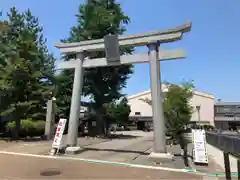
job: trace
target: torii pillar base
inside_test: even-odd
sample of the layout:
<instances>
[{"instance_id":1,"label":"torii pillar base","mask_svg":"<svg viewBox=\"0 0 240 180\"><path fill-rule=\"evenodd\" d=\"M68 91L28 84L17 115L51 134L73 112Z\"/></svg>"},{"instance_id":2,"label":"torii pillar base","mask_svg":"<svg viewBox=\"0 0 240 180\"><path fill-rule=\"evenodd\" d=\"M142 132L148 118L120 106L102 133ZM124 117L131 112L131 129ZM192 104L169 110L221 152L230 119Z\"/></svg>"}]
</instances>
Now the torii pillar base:
<instances>
[{"instance_id":1,"label":"torii pillar base","mask_svg":"<svg viewBox=\"0 0 240 180\"><path fill-rule=\"evenodd\" d=\"M84 149L80 148L82 147L76 146L74 147L67 147L65 151L65 154L76 154L80 153L84 151Z\"/></svg>"},{"instance_id":2,"label":"torii pillar base","mask_svg":"<svg viewBox=\"0 0 240 180\"><path fill-rule=\"evenodd\" d=\"M160 153L152 152L149 156L150 159L157 164L160 164L165 162L169 162L173 161L173 155L169 153Z\"/></svg>"}]
</instances>

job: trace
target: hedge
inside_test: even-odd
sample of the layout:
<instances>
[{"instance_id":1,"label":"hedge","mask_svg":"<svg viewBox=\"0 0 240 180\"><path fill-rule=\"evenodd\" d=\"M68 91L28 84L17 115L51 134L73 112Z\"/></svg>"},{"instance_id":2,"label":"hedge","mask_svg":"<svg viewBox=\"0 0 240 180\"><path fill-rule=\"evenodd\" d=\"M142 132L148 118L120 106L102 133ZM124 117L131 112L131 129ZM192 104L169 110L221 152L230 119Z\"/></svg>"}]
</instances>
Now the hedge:
<instances>
[{"instance_id":1,"label":"hedge","mask_svg":"<svg viewBox=\"0 0 240 180\"><path fill-rule=\"evenodd\" d=\"M31 137L44 135L45 125L45 121L39 120L35 120L28 119L24 120L21 120L20 132L20 137ZM7 129L8 133L12 134L14 130L15 124L16 124L15 121L12 121L7 123Z\"/></svg>"}]
</instances>

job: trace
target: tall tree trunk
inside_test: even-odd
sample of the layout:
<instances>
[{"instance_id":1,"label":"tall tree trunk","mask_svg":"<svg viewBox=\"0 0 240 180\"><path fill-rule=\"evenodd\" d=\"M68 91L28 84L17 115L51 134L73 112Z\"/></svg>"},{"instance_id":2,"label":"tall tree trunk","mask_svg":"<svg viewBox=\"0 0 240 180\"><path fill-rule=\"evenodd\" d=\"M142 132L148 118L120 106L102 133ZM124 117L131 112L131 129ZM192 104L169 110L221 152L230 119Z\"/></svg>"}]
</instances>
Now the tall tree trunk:
<instances>
[{"instance_id":1,"label":"tall tree trunk","mask_svg":"<svg viewBox=\"0 0 240 180\"><path fill-rule=\"evenodd\" d=\"M95 135L98 136L103 135L103 131L102 128L103 126L102 121L103 117L102 119L102 113L101 108L97 107L99 108L95 108L96 118L96 124Z\"/></svg>"},{"instance_id":2,"label":"tall tree trunk","mask_svg":"<svg viewBox=\"0 0 240 180\"><path fill-rule=\"evenodd\" d=\"M101 113L103 112L98 112L96 118L97 130L96 135L98 135L103 136L101 135L107 136L108 134L108 129L107 122L103 114Z\"/></svg>"},{"instance_id":3,"label":"tall tree trunk","mask_svg":"<svg viewBox=\"0 0 240 180\"><path fill-rule=\"evenodd\" d=\"M98 113L96 117L96 126L97 124L96 129L96 135L103 135L104 134L103 127L103 120L102 115Z\"/></svg>"},{"instance_id":4,"label":"tall tree trunk","mask_svg":"<svg viewBox=\"0 0 240 180\"><path fill-rule=\"evenodd\" d=\"M105 117L102 118L103 124L103 130L104 136L108 136L108 132L107 121Z\"/></svg>"},{"instance_id":5,"label":"tall tree trunk","mask_svg":"<svg viewBox=\"0 0 240 180\"><path fill-rule=\"evenodd\" d=\"M19 140L20 138L20 131L21 121L18 115L16 115L15 118L15 126L13 132L13 140Z\"/></svg>"},{"instance_id":6,"label":"tall tree trunk","mask_svg":"<svg viewBox=\"0 0 240 180\"><path fill-rule=\"evenodd\" d=\"M97 130L96 135L98 135L103 136L101 135L107 136L108 134L108 129L106 117L105 118L103 109L102 105L104 103L100 100L97 101L101 103L96 103L95 109L96 115L96 122L97 126L96 128Z\"/></svg>"},{"instance_id":7,"label":"tall tree trunk","mask_svg":"<svg viewBox=\"0 0 240 180\"><path fill-rule=\"evenodd\" d=\"M20 116L21 110L20 111L16 105L15 109L16 107L16 111L14 113L15 127L13 129L13 140L19 140L20 138L20 132L21 120Z\"/></svg>"}]
</instances>

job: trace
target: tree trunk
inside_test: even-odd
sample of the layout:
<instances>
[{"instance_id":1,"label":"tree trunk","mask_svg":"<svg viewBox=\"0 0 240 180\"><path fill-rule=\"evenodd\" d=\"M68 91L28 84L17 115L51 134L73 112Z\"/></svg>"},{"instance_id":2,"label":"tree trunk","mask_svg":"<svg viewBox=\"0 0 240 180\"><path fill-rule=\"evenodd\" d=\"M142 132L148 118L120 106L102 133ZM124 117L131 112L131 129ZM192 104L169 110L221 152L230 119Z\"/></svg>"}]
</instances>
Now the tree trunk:
<instances>
[{"instance_id":1,"label":"tree trunk","mask_svg":"<svg viewBox=\"0 0 240 180\"><path fill-rule=\"evenodd\" d=\"M104 134L104 130L103 119L102 115L98 114L97 113L96 120L96 126L97 124L96 129L96 135L99 135L97 136L102 135Z\"/></svg>"},{"instance_id":2,"label":"tree trunk","mask_svg":"<svg viewBox=\"0 0 240 180\"><path fill-rule=\"evenodd\" d=\"M103 124L103 130L104 136L108 136L108 130L107 121L105 117L102 118Z\"/></svg>"},{"instance_id":3,"label":"tree trunk","mask_svg":"<svg viewBox=\"0 0 240 180\"><path fill-rule=\"evenodd\" d=\"M21 121L18 117L16 118L15 119L15 126L13 132L13 139L15 140L19 140L20 138L20 131Z\"/></svg>"},{"instance_id":4,"label":"tree trunk","mask_svg":"<svg viewBox=\"0 0 240 180\"><path fill-rule=\"evenodd\" d=\"M108 129L107 120L105 116L104 115L103 111L102 106L99 106L99 108L96 108L95 113L96 111L96 126L97 124L96 131L96 135L103 136L107 136L108 134Z\"/></svg>"}]
</instances>

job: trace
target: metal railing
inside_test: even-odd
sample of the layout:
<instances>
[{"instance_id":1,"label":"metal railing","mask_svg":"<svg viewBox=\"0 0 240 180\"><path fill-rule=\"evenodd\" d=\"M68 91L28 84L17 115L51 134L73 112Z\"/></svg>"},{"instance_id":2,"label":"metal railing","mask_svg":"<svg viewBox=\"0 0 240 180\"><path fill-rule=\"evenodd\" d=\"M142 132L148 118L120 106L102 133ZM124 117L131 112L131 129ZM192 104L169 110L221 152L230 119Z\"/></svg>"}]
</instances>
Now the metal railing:
<instances>
[{"instance_id":1,"label":"metal railing","mask_svg":"<svg viewBox=\"0 0 240 180\"><path fill-rule=\"evenodd\" d=\"M239 161L240 155L240 137L239 135L227 134L223 134L215 132L208 132L207 131L206 136L207 143L219 149L223 152L224 162L225 172L225 176L227 180L231 180L232 179L231 174L231 169L230 165L229 156L230 155L234 156L237 160L237 169L238 179L240 179L240 159Z\"/></svg>"},{"instance_id":2,"label":"metal railing","mask_svg":"<svg viewBox=\"0 0 240 180\"><path fill-rule=\"evenodd\" d=\"M217 115L219 116L215 116L214 120L217 121L239 121L240 119L240 117L236 116L230 117L222 116L224 115L221 116Z\"/></svg>"}]
</instances>

